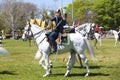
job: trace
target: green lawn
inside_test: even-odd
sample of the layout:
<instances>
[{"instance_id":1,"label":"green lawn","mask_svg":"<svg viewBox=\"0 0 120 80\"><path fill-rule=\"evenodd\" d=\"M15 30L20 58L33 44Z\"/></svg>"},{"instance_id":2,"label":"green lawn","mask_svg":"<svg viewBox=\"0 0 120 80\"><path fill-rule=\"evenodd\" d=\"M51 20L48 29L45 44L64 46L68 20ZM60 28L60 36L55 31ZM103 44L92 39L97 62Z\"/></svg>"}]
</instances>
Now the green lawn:
<instances>
[{"instance_id":1,"label":"green lawn","mask_svg":"<svg viewBox=\"0 0 120 80\"><path fill-rule=\"evenodd\" d=\"M64 77L64 73L65 73L67 69L65 65L66 63L66 61L62 61L64 57L68 58L69 53L57 55L57 59L56 62L53 62L52 74L49 76L45 78L42 77L43 74L45 74L45 70L38 64L39 60L34 60L34 57L37 50L37 47L35 43L33 41L31 45L33 47L29 47L29 43L28 42L24 42L21 40L3 40L3 47L7 49L9 51L10 55L6 57L1 57L0 55L0 80L119 80L120 76L120 44L116 45L118 46L114 48L113 46L114 44L114 40L112 39L103 39L102 42L102 47L98 47L100 46L98 44L96 49L95 47L94 49L97 59L97 61L93 61L87 51L85 51L85 53L89 60L90 69L91 73L89 77L84 77L86 70L85 68L79 68L79 64L77 61L76 63L69 76L70 77ZM53 53L51 56L52 61L53 60L54 60L55 55Z\"/></svg>"}]
</instances>

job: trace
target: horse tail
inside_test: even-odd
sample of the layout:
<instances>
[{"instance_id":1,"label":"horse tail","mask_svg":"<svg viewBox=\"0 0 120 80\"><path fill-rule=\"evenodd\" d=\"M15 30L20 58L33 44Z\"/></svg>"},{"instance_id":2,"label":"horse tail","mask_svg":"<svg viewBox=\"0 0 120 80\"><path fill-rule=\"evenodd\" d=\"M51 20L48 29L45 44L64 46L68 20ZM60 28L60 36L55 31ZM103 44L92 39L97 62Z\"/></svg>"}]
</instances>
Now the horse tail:
<instances>
[{"instance_id":1,"label":"horse tail","mask_svg":"<svg viewBox=\"0 0 120 80\"><path fill-rule=\"evenodd\" d=\"M9 53L5 48L0 47L0 56L7 56Z\"/></svg>"},{"instance_id":2,"label":"horse tail","mask_svg":"<svg viewBox=\"0 0 120 80\"><path fill-rule=\"evenodd\" d=\"M84 38L85 42L87 46L87 49L93 60L96 60L96 57L95 56L93 47L90 43L87 38Z\"/></svg>"}]
</instances>

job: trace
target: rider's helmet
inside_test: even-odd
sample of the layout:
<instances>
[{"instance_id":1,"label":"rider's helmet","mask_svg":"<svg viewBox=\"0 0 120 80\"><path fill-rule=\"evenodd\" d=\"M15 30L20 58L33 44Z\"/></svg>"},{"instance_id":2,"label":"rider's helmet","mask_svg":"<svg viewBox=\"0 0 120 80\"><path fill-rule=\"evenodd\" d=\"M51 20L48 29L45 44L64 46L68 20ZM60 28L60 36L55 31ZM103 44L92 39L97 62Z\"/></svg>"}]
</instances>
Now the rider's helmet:
<instances>
[{"instance_id":1,"label":"rider's helmet","mask_svg":"<svg viewBox=\"0 0 120 80\"><path fill-rule=\"evenodd\" d=\"M61 11L62 10L58 9L55 11L55 15L60 15L61 17Z\"/></svg>"}]
</instances>

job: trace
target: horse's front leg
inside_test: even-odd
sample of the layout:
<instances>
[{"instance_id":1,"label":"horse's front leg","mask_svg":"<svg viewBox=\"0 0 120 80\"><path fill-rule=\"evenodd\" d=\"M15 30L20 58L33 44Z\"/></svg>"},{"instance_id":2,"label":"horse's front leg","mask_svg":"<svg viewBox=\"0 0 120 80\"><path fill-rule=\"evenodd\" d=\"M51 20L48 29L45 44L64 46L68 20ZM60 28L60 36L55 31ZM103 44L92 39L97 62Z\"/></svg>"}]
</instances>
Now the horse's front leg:
<instances>
[{"instance_id":1,"label":"horse's front leg","mask_svg":"<svg viewBox=\"0 0 120 80\"><path fill-rule=\"evenodd\" d=\"M43 62L45 58L44 54L39 61L39 65L40 65L45 69L46 69L45 64L44 66ZM41 55L41 51L40 53L39 48L37 52L36 51L35 59L39 59Z\"/></svg>"},{"instance_id":2,"label":"horse's front leg","mask_svg":"<svg viewBox=\"0 0 120 80\"><path fill-rule=\"evenodd\" d=\"M42 57L39 62L39 66L40 64L45 70L46 68L46 66L42 63L46 60L44 59L46 58ZM53 67L52 62L53 61L49 60L50 65L49 66L51 69Z\"/></svg>"},{"instance_id":3,"label":"horse's front leg","mask_svg":"<svg viewBox=\"0 0 120 80\"><path fill-rule=\"evenodd\" d=\"M35 59L39 59L41 55L40 50L39 52L39 48L37 52L36 51Z\"/></svg>"},{"instance_id":4,"label":"horse's front leg","mask_svg":"<svg viewBox=\"0 0 120 80\"><path fill-rule=\"evenodd\" d=\"M53 67L52 62L53 61L49 59L49 62L50 66L48 67L52 68Z\"/></svg>"},{"instance_id":5,"label":"horse's front leg","mask_svg":"<svg viewBox=\"0 0 120 80\"><path fill-rule=\"evenodd\" d=\"M118 40L119 39L115 38L115 42L114 47L116 47L116 45Z\"/></svg>"},{"instance_id":6,"label":"horse's front leg","mask_svg":"<svg viewBox=\"0 0 120 80\"><path fill-rule=\"evenodd\" d=\"M39 66L40 64L46 71L46 67L43 63L44 60L45 62L45 56L43 55L39 62Z\"/></svg>"},{"instance_id":7,"label":"horse's front leg","mask_svg":"<svg viewBox=\"0 0 120 80\"><path fill-rule=\"evenodd\" d=\"M49 55L46 54L45 59L46 70L46 74L43 75L43 77L47 77L51 72L51 70L49 66L50 66L49 63Z\"/></svg>"}]
</instances>

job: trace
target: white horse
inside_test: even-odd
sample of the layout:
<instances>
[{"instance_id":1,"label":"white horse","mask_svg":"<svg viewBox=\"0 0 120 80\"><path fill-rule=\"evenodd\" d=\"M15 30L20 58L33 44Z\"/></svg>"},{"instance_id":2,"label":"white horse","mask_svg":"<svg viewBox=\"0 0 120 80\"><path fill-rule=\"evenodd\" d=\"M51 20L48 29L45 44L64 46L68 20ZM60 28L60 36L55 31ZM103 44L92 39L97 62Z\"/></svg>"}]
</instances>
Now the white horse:
<instances>
[{"instance_id":1,"label":"white horse","mask_svg":"<svg viewBox=\"0 0 120 80\"><path fill-rule=\"evenodd\" d=\"M97 32L95 32L95 24L93 23L87 23L83 24L79 26L76 28L75 27L75 32L82 34L83 36L87 36L89 40L89 37L90 39L92 35L95 40L94 48L95 47L96 47L98 41L101 47L101 44L102 46L101 39L102 39L100 34Z\"/></svg>"},{"instance_id":2,"label":"white horse","mask_svg":"<svg viewBox=\"0 0 120 80\"><path fill-rule=\"evenodd\" d=\"M107 34L108 36L113 34L114 35L115 43L114 42L114 46L115 48L117 43L119 39L118 33L120 33L115 30L109 30Z\"/></svg>"},{"instance_id":3,"label":"white horse","mask_svg":"<svg viewBox=\"0 0 120 80\"><path fill-rule=\"evenodd\" d=\"M83 59L86 65L86 68L87 72L85 76L89 76L90 70L89 71L88 61L84 53L84 51L87 45L88 49L88 51L89 51L93 59L95 59L94 51L91 49L94 49L90 47L92 47L89 42L86 38L77 33L71 33L70 35L69 33L70 39L70 44L65 46L63 45L58 45L58 49L57 52L60 53L68 52L68 50L71 54L71 64L68 68L68 69L65 74L64 76L69 76L67 75L71 72L70 71L74 65L75 63L75 53L78 53L79 55L82 59L82 61ZM45 63L44 67L46 70L46 74L42 76L44 77L48 76L50 74L51 68L48 66L50 65L49 62L49 58L51 47L48 41L47 42L47 38L45 34L46 34L46 31L38 26L33 24L30 25L25 27L25 30L23 34L24 36L24 38L30 35L27 33L30 33L31 32L38 46L40 53L44 54L43 55L42 57L45 61Z\"/></svg>"},{"instance_id":4,"label":"white horse","mask_svg":"<svg viewBox=\"0 0 120 80\"><path fill-rule=\"evenodd\" d=\"M102 40L101 35L97 32L94 33L95 41L94 47L96 47L97 43L98 42L99 42L99 46L101 46L102 45L101 40Z\"/></svg>"}]
</instances>

